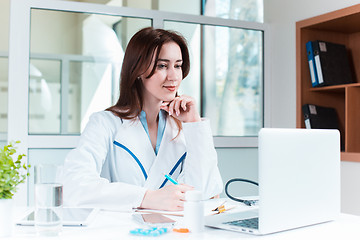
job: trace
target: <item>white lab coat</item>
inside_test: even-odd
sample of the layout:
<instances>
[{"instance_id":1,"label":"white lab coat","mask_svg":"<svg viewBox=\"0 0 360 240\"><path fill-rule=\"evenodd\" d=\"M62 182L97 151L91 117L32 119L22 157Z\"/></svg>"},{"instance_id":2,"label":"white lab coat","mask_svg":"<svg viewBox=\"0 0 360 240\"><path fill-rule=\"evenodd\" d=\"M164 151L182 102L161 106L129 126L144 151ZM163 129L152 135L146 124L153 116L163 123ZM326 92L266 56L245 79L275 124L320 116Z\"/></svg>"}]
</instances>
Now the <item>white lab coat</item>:
<instances>
[{"instance_id":1,"label":"white lab coat","mask_svg":"<svg viewBox=\"0 0 360 240\"><path fill-rule=\"evenodd\" d=\"M217 165L217 156L213 143L209 120L192 123L183 123L183 130L176 139L178 130L174 121L171 117L167 117L163 138L157 156L155 153L148 136L139 119L131 120L121 119L108 111L101 111L93 114L81 136L78 147L70 152L66 158L64 165L63 179L64 189L64 206L86 206L110 209L130 210L140 206L147 189L157 190L165 181L164 175L173 172L172 177L180 183L186 183L203 192L205 198L209 198L218 194L222 191L223 184ZM168 180L165 185L171 184ZM180 161L182 156L184 160Z\"/></svg>"}]
</instances>

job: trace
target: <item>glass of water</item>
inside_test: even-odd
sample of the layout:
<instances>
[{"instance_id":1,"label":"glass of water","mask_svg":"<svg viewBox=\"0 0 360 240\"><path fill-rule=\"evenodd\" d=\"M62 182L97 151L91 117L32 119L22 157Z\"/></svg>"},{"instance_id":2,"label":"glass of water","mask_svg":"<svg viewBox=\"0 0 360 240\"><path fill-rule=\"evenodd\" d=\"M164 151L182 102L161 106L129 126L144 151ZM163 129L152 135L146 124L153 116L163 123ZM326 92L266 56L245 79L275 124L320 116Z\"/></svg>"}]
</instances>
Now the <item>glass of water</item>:
<instances>
[{"instance_id":1,"label":"glass of water","mask_svg":"<svg viewBox=\"0 0 360 240\"><path fill-rule=\"evenodd\" d=\"M57 236L62 230L63 208L63 187L58 178L59 172L61 169L61 167L54 165L36 165L35 168L35 227L38 235L45 236Z\"/></svg>"}]
</instances>

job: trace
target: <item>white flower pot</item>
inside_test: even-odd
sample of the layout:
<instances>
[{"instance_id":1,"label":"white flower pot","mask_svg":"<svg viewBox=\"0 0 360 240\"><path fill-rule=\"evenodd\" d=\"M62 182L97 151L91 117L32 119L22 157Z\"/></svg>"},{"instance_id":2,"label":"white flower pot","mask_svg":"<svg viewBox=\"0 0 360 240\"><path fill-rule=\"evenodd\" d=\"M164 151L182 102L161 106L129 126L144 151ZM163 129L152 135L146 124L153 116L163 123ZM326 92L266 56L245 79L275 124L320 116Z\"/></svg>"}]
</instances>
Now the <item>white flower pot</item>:
<instances>
[{"instance_id":1,"label":"white flower pot","mask_svg":"<svg viewBox=\"0 0 360 240\"><path fill-rule=\"evenodd\" d=\"M3 237L8 237L12 235L13 231L13 199L0 199L0 238Z\"/></svg>"}]
</instances>

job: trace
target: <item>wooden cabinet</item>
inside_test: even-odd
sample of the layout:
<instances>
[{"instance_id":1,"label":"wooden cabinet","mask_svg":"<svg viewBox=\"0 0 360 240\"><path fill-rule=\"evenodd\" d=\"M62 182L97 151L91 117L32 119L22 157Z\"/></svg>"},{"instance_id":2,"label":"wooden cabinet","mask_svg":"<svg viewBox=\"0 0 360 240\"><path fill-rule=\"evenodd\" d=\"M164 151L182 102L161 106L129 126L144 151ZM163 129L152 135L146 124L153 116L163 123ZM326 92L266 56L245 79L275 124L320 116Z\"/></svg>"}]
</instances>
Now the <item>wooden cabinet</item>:
<instances>
[{"instance_id":1,"label":"wooden cabinet","mask_svg":"<svg viewBox=\"0 0 360 240\"><path fill-rule=\"evenodd\" d=\"M339 116L341 137L345 148L341 155L342 161L353 161L360 162L360 4L311 18L297 22L296 27L296 98L296 124L298 128L305 128L303 114L301 108L303 104L314 104L327 107L332 107L336 109ZM307 41L321 40L345 45L348 50L351 65L356 83L350 84L332 86L313 88L311 84L309 68L305 45Z\"/></svg>"}]
</instances>

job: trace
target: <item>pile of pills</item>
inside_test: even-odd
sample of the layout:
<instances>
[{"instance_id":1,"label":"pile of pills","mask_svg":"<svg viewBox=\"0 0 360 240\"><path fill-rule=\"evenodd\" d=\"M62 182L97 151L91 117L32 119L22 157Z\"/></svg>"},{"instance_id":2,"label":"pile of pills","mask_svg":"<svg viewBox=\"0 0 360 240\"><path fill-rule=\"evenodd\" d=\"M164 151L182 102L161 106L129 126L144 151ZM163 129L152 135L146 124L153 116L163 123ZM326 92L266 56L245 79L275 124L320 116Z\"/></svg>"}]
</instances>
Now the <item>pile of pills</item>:
<instances>
[{"instance_id":1,"label":"pile of pills","mask_svg":"<svg viewBox=\"0 0 360 240\"><path fill-rule=\"evenodd\" d=\"M163 228L151 227L153 228L149 228L143 229L145 228L139 228L132 230L130 230L130 234L141 236L150 236L155 237L161 235L168 232L167 228Z\"/></svg>"}]
</instances>

